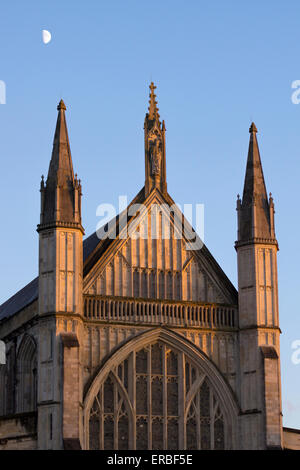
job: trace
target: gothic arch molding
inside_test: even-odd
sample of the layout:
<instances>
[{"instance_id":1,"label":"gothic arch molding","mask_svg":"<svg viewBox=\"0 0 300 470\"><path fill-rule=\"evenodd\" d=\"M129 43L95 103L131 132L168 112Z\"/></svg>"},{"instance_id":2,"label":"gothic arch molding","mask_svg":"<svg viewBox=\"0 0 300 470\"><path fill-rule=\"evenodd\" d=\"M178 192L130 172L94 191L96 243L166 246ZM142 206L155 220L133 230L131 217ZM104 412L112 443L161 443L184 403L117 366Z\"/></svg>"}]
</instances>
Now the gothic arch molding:
<instances>
[{"instance_id":1,"label":"gothic arch molding","mask_svg":"<svg viewBox=\"0 0 300 470\"><path fill-rule=\"evenodd\" d=\"M138 446L137 427L149 426L148 421L159 420L159 416L155 416L156 410L149 419L147 413L152 406L148 403L148 407L143 410L139 410L136 394L139 398L143 393L133 391L139 381L145 381L144 396L149 392L149 383L160 382L164 382L161 402L166 402L172 389L170 384L174 383L178 410L174 411L167 418L165 409L161 411L164 429L166 420L173 423L178 432L177 449L185 449L192 445L204 448L199 436L202 432L199 423L212 422L212 419L222 420L224 448L237 448L237 426L239 409L232 391L221 373L205 354L192 343L182 336L166 328L157 328L135 336L123 345L109 357L95 376L86 393L83 404L84 426L84 448L88 449L90 445L89 430L89 420L97 396L102 396L102 406L105 392L103 386L109 382L114 382L118 385L114 392L116 402L118 396L127 413L129 439L128 444L128 449L143 448ZM124 377L124 363L136 375L136 382L129 393L120 384L120 376ZM151 352L154 346L162 351L162 361L166 364L161 366L161 371L151 371L149 376L149 353L151 362L155 351ZM205 387L210 410L207 416L200 416L200 387L203 395ZM195 424L199 429L193 438L193 444L189 444L189 437L187 425L188 421ZM166 372L167 362L173 353L176 357L176 369L175 374ZM136 366L143 351L147 357L144 362L145 370L141 372ZM169 449L169 438L163 430L164 449ZM104 414L102 409L102 423L106 419L113 419L111 413ZM213 428L210 432L210 445L215 448ZM118 449L118 445L122 445L115 436L113 448ZM148 428L148 446L152 447L151 433ZM128 360L133 355L130 366ZM160 401L150 398L150 402ZM103 439L100 448L105 445ZM116 430L116 424L112 425ZM178 431L184 428L184 432ZM126 381L130 382L127 376Z\"/></svg>"},{"instance_id":2,"label":"gothic arch molding","mask_svg":"<svg viewBox=\"0 0 300 470\"><path fill-rule=\"evenodd\" d=\"M25 334L19 346L17 353L17 411L18 413L34 411L36 407L37 381L37 348L35 340L31 335Z\"/></svg>"}]
</instances>

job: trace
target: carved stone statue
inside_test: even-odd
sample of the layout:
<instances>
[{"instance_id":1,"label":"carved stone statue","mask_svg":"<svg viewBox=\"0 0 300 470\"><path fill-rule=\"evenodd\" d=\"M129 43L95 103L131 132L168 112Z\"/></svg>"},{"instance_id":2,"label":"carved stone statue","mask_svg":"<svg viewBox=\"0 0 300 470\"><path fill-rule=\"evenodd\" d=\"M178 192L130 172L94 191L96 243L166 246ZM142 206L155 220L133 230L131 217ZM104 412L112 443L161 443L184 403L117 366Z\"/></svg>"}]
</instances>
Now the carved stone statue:
<instances>
[{"instance_id":1,"label":"carved stone statue","mask_svg":"<svg viewBox=\"0 0 300 470\"><path fill-rule=\"evenodd\" d=\"M151 170L151 174L154 175L158 175L160 174L161 164L161 144L159 140L160 139L156 139L150 143L150 154Z\"/></svg>"}]
</instances>

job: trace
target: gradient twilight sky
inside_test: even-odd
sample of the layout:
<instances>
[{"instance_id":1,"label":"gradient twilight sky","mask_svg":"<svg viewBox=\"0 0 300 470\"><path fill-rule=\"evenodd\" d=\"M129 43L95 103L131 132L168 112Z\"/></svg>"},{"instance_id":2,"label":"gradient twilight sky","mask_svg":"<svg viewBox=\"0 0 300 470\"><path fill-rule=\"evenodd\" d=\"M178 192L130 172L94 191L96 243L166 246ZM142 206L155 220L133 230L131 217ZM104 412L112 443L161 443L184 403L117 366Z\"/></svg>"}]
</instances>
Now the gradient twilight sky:
<instances>
[{"instance_id":1,"label":"gradient twilight sky","mask_svg":"<svg viewBox=\"0 0 300 470\"><path fill-rule=\"evenodd\" d=\"M38 271L38 235L35 230L39 219L40 200L39 187L41 174L47 174L56 120L58 101L63 98L67 107L67 118L74 168L83 182L83 223L87 235L94 231L97 223L96 208L102 202L118 204L118 195L127 195L129 202L144 184L144 151L143 123L148 104L149 82L155 81L161 118L166 122L167 169L168 191L176 203L205 203L205 243L233 283L237 285L236 253L233 246L236 236L236 194L242 193L249 137L248 129L252 119L256 125L267 189L274 196L276 232L280 248L278 256L281 334L281 355L284 426L300 428L300 365L292 362L292 342L300 339L300 312L297 295L300 291L299 211L300 133L300 107L292 103L292 81L300 79L299 45L300 41L300 1L237 1L119 0L66 0L12 1L1 4L0 27L0 79L6 83L6 105L0 105L1 243L0 304L36 276ZM42 41L42 29L51 31L52 39L46 46Z\"/></svg>"}]
</instances>

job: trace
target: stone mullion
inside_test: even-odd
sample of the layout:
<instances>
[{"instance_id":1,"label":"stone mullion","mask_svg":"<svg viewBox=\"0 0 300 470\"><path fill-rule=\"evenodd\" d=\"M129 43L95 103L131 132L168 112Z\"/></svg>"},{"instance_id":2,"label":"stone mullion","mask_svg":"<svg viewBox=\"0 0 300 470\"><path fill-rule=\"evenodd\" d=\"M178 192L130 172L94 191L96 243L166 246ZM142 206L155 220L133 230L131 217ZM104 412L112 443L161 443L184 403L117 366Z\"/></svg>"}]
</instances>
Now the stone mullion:
<instances>
[{"instance_id":1,"label":"stone mullion","mask_svg":"<svg viewBox=\"0 0 300 470\"><path fill-rule=\"evenodd\" d=\"M89 352L89 371L91 374L93 365L92 358L93 353L92 336L92 328L90 327L88 327L88 334Z\"/></svg>"},{"instance_id":2,"label":"stone mullion","mask_svg":"<svg viewBox=\"0 0 300 470\"><path fill-rule=\"evenodd\" d=\"M120 295L117 288L118 288L119 274L119 256L115 256L117 257L114 257L112 262L113 278L113 284L112 282L113 288L113 296Z\"/></svg>"},{"instance_id":3,"label":"stone mullion","mask_svg":"<svg viewBox=\"0 0 300 470\"><path fill-rule=\"evenodd\" d=\"M107 295L107 267L106 267L103 272L103 290L102 294Z\"/></svg>"},{"instance_id":4,"label":"stone mullion","mask_svg":"<svg viewBox=\"0 0 300 470\"><path fill-rule=\"evenodd\" d=\"M134 240L130 240L129 243L130 243L129 247L130 245L130 290L131 296L132 298L134 294L133 279L133 271L134 273L133 264L133 252L132 254L133 248L133 244Z\"/></svg>"},{"instance_id":5,"label":"stone mullion","mask_svg":"<svg viewBox=\"0 0 300 470\"><path fill-rule=\"evenodd\" d=\"M148 294L149 297L155 298L155 273L153 259L153 248L152 244L153 242L152 238L151 221L150 213L148 211L148 241L147 239L148 245L148 267L150 268L148 277L149 281L149 285ZM154 278L154 283L153 280L153 276Z\"/></svg>"},{"instance_id":6,"label":"stone mullion","mask_svg":"<svg viewBox=\"0 0 300 470\"><path fill-rule=\"evenodd\" d=\"M129 434L129 448L135 451L136 447L136 355L135 351L133 351L128 362L128 373L129 397L131 401L133 413L131 427Z\"/></svg>"},{"instance_id":7,"label":"stone mullion","mask_svg":"<svg viewBox=\"0 0 300 470\"><path fill-rule=\"evenodd\" d=\"M168 427L167 418L168 414L167 405L167 367L166 348L165 343L162 348L162 366L163 378L162 376L163 384L163 414L164 418L163 423L163 447L166 451L168 448L168 444L167 437Z\"/></svg>"},{"instance_id":8,"label":"stone mullion","mask_svg":"<svg viewBox=\"0 0 300 470\"><path fill-rule=\"evenodd\" d=\"M200 451L201 449L201 421L200 402L200 397L201 391L197 391L196 394L194 401L195 399L195 409L196 407L195 415L197 430L197 447ZM196 381L198 378L198 370L196 373Z\"/></svg>"},{"instance_id":9,"label":"stone mullion","mask_svg":"<svg viewBox=\"0 0 300 470\"><path fill-rule=\"evenodd\" d=\"M147 269L145 269L146 275L146 297L149 298L151 297L150 282L150 271Z\"/></svg>"},{"instance_id":10,"label":"stone mullion","mask_svg":"<svg viewBox=\"0 0 300 470\"><path fill-rule=\"evenodd\" d=\"M136 239L132 238L131 241L132 252L131 255L132 259L132 263L131 263L133 268L135 268L138 266L137 259L137 252ZM134 284L133 284L132 285L132 296L134 296ZM133 274L133 282L134 283L135 277ZM135 271L135 269L132 270Z\"/></svg>"},{"instance_id":11,"label":"stone mullion","mask_svg":"<svg viewBox=\"0 0 300 470\"><path fill-rule=\"evenodd\" d=\"M169 255L170 269L172 272L173 274L176 269L174 265L173 254L173 238L172 229L170 225L169 226L169 238L168 242L169 246ZM174 298L173 293L172 291L172 298Z\"/></svg>"},{"instance_id":12,"label":"stone mullion","mask_svg":"<svg viewBox=\"0 0 300 470\"><path fill-rule=\"evenodd\" d=\"M95 365L96 367L99 363L100 357L100 332L99 328L95 328L95 335L96 349Z\"/></svg>"},{"instance_id":13,"label":"stone mullion","mask_svg":"<svg viewBox=\"0 0 300 470\"><path fill-rule=\"evenodd\" d=\"M119 276L118 295L121 296L126 296L127 294L125 290L126 280L126 264L124 263L123 254L123 249L121 249L121 250L119 253Z\"/></svg>"},{"instance_id":14,"label":"stone mullion","mask_svg":"<svg viewBox=\"0 0 300 470\"><path fill-rule=\"evenodd\" d=\"M166 240L162 237L164 236L163 229L163 223L161 226L161 264L162 268L164 271L165 272L167 268L167 259L166 244Z\"/></svg>"},{"instance_id":15,"label":"stone mullion","mask_svg":"<svg viewBox=\"0 0 300 470\"><path fill-rule=\"evenodd\" d=\"M178 297L178 293L176 291L176 273L177 269L176 262L174 259L175 250L174 243L173 232L171 227L170 229L170 264L172 272L172 297L170 298L175 299L179 298Z\"/></svg>"},{"instance_id":16,"label":"stone mullion","mask_svg":"<svg viewBox=\"0 0 300 470\"><path fill-rule=\"evenodd\" d=\"M137 271L138 275L138 297L141 297L142 295L141 284L141 278L142 278L140 266L141 266L141 245L140 232L141 231L137 232L137 239L135 240L136 246L136 266L138 267Z\"/></svg>"},{"instance_id":17,"label":"stone mullion","mask_svg":"<svg viewBox=\"0 0 300 470\"><path fill-rule=\"evenodd\" d=\"M194 279L195 285L195 292L196 296L194 300L193 298L194 301L198 301L200 297L200 285L199 287L200 272L198 267L199 266L195 264L195 281Z\"/></svg>"},{"instance_id":18,"label":"stone mullion","mask_svg":"<svg viewBox=\"0 0 300 470\"><path fill-rule=\"evenodd\" d=\"M99 448L102 449L104 449L104 428L105 424L104 417L104 389L103 385L101 385L100 390L101 404L100 402L101 407L100 410L100 437L99 435L100 440L100 444Z\"/></svg>"},{"instance_id":19,"label":"stone mullion","mask_svg":"<svg viewBox=\"0 0 300 470\"><path fill-rule=\"evenodd\" d=\"M157 265L162 271L163 269L163 258L162 260L163 252L161 236L161 215L158 211L157 218L157 231L158 237L156 242L157 246Z\"/></svg>"},{"instance_id":20,"label":"stone mullion","mask_svg":"<svg viewBox=\"0 0 300 470\"><path fill-rule=\"evenodd\" d=\"M16 384L15 397L15 404L16 402L15 412L19 413L23 412L23 402L22 398L24 397L24 360L20 360L19 363L19 367L16 367L16 375L15 380Z\"/></svg>"},{"instance_id":21,"label":"stone mullion","mask_svg":"<svg viewBox=\"0 0 300 470\"><path fill-rule=\"evenodd\" d=\"M210 449L213 450L214 448L214 417L213 400L213 396L212 389L210 386L209 393L210 401L209 399L210 407Z\"/></svg>"},{"instance_id":22,"label":"stone mullion","mask_svg":"<svg viewBox=\"0 0 300 470\"><path fill-rule=\"evenodd\" d=\"M109 354L111 347L111 328L109 325L106 330L107 330L106 345L106 353ZM110 312L110 302L108 302L108 308Z\"/></svg>"},{"instance_id":23,"label":"stone mullion","mask_svg":"<svg viewBox=\"0 0 300 470\"><path fill-rule=\"evenodd\" d=\"M185 380L185 358L183 352L180 352L178 359L178 404L179 424L178 422L179 428L179 449L186 449L186 431L185 408L186 399Z\"/></svg>"},{"instance_id":24,"label":"stone mullion","mask_svg":"<svg viewBox=\"0 0 300 470\"><path fill-rule=\"evenodd\" d=\"M187 269L189 273L189 298L188 300L192 301L193 299L193 277L192 262L190 262L187 268Z\"/></svg>"},{"instance_id":25,"label":"stone mullion","mask_svg":"<svg viewBox=\"0 0 300 470\"><path fill-rule=\"evenodd\" d=\"M114 380L113 382L114 406L114 449L117 450L118 448L118 417L118 394L117 385Z\"/></svg>"},{"instance_id":26,"label":"stone mullion","mask_svg":"<svg viewBox=\"0 0 300 470\"><path fill-rule=\"evenodd\" d=\"M227 334L226 336L224 336L225 354L226 372L225 376L226 375L227 380L228 380L230 372L229 371L229 350L228 352L229 346L229 338Z\"/></svg>"},{"instance_id":27,"label":"stone mullion","mask_svg":"<svg viewBox=\"0 0 300 470\"><path fill-rule=\"evenodd\" d=\"M152 386L151 365L151 347L150 345L148 349L147 360L148 358L147 365L147 387L148 401L147 405L148 411L148 449L151 450L152 448Z\"/></svg>"},{"instance_id":28,"label":"stone mullion","mask_svg":"<svg viewBox=\"0 0 300 470\"><path fill-rule=\"evenodd\" d=\"M110 273L111 277L110 280L110 284L111 290L109 294L110 295L114 296L115 294L115 263L115 259L113 258L110 264Z\"/></svg>"},{"instance_id":29,"label":"stone mullion","mask_svg":"<svg viewBox=\"0 0 300 470\"><path fill-rule=\"evenodd\" d=\"M143 266L148 267L149 267L149 261L148 263L149 258L148 251L149 251L148 244L148 222L147 217L144 221L143 238L143 245L144 249L143 258Z\"/></svg>"},{"instance_id":30,"label":"stone mullion","mask_svg":"<svg viewBox=\"0 0 300 470\"><path fill-rule=\"evenodd\" d=\"M181 300L187 300L187 274L186 269L181 271Z\"/></svg>"},{"instance_id":31,"label":"stone mullion","mask_svg":"<svg viewBox=\"0 0 300 470\"><path fill-rule=\"evenodd\" d=\"M138 271L138 287L139 285L138 293L138 297L142 297L143 296L142 293L142 286L143 272L141 268L138 268L137 273Z\"/></svg>"},{"instance_id":32,"label":"stone mullion","mask_svg":"<svg viewBox=\"0 0 300 470\"><path fill-rule=\"evenodd\" d=\"M155 262L157 273L157 285L156 296L158 296L160 295L159 288L159 254L158 250L159 244L159 230L157 218L157 214L155 214L155 244L154 242L155 248Z\"/></svg>"},{"instance_id":33,"label":"stone mullion","mask_svg":"<svg viewBox=\"0 0 300 470\"><path fill-rule=\"evenodd\" d=\"M150 267L149 268L153 267L152 260L152 246L151 227L151 220L148 212L146 218L147 216L147 228L146 226L147 232L147 238L145 241L145 242L147 246L147 262L146 266Z\"/></svg>"}]
</instances>

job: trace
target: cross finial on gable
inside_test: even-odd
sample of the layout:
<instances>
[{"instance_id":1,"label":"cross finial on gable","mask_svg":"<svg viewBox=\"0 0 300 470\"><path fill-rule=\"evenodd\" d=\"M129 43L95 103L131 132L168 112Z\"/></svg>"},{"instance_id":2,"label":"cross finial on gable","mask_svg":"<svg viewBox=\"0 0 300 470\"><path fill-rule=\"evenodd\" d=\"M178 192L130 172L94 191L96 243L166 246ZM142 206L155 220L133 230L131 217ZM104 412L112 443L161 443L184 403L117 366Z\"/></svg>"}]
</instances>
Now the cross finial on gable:
<instances>
[{"instance_id":1,"label":"cross finial on gable","mask_svg":"<svg viewBox=\"0 0 300 470\"><path fill-rule=\"evenodd\" d=\"M149 109L149 119L151 120L157 118L159 119L158 109L157 105L156 96L154 92L154 91L156 88L156 87L152 81L149 87L150 89L150 95L149 106L148 111Z\"/></svg>"}]
</instances>

